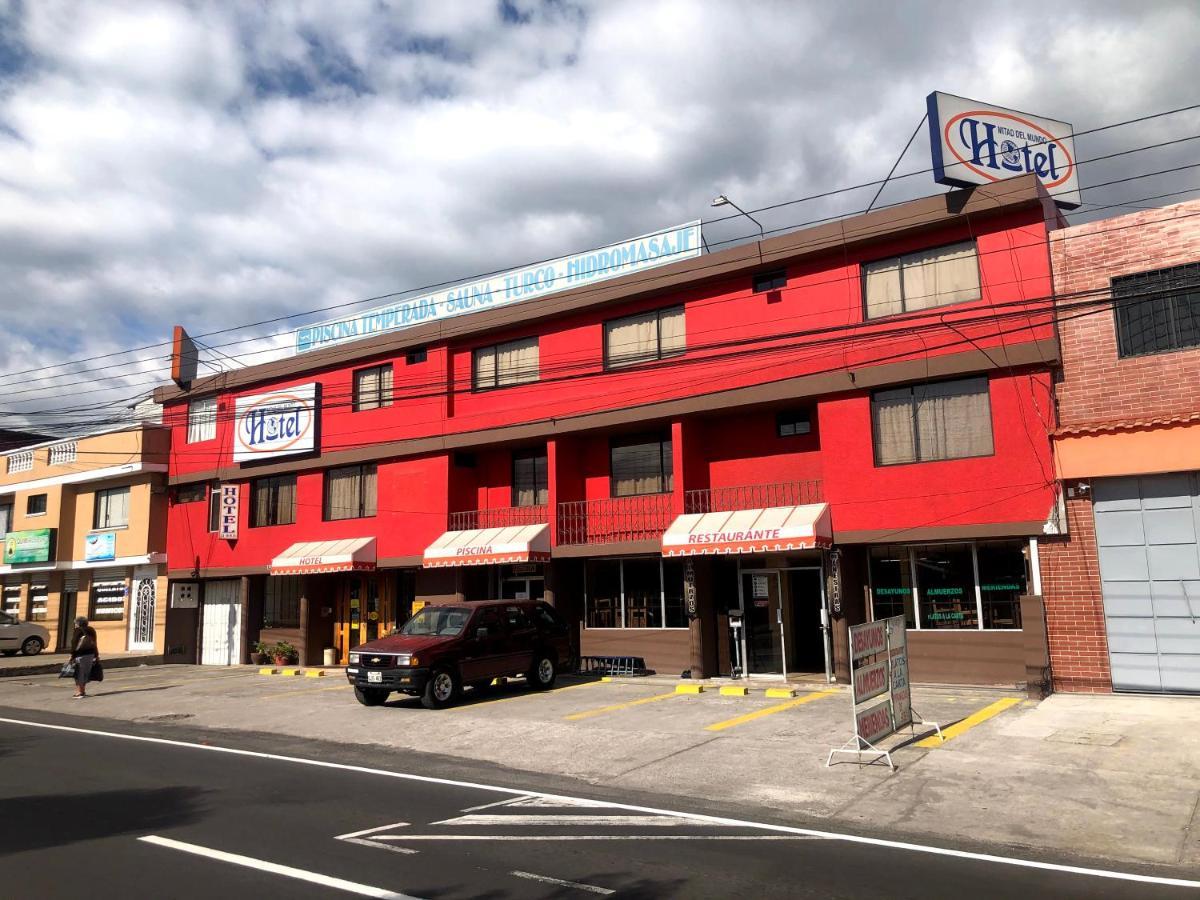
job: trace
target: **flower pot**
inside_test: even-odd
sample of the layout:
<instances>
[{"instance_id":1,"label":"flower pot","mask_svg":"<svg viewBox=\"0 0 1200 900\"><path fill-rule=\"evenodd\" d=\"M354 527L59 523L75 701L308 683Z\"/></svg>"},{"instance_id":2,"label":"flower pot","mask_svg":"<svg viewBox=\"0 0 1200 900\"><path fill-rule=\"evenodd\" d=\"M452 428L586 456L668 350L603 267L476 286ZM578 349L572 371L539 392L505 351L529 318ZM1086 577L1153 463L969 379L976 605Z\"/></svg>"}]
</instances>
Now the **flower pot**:
<instances>
[{"instance_id":1,"label":"flower pot","mask_svg":"<svg viewBox=\"0 0 1200 900\"><path fill-rule=\"evenodd\" d=\"M264 665L271 661L270 656L265 653L252 653L251 655L252 663L256 665Z\"/></svg>"},{"instance_id":2,"label":"flower pot","mask_svg":"<svg viewBox=\"0 0 1200 900\"><path fill-rule=\"evenodd\" d=\"M276 666L285 666L289 664L288 658L284 656L275 656L273 661Z\"/></svg>"}]
</instances>

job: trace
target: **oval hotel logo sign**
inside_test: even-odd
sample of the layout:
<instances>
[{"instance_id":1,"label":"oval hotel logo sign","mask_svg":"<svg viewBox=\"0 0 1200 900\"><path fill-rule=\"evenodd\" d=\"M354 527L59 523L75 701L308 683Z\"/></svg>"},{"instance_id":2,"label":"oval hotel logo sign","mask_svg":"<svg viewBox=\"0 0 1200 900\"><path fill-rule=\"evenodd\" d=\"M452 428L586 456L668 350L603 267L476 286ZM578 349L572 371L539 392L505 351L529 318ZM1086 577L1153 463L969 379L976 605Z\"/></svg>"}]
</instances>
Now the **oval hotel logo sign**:
<instances>
[{"instance_id":1,"label":"oval hotel logo sign","mask_svg":"<svg viewBox=\"0 0 1200 900\"><path fill-rule=\"evenodd\" d=\"M966 186L986 184L1025 174L1036 174L1050 196L1060 207L1073 208L1081 204L1078 184L1071 125L935 91L927 99L934 178L938 183Z\"/></svg>"},{"instance_id":2,"label":"oval hotel logo sign","mask_svg":"<svg viewBox=\"0 0 1200 900\"><path fill-rule=\"evenodd\" d=\"M256 395L238 398L235 405L235 431L233 460L237 462L308 452L316 449L317 413L317 383L311 383L292 388Z\"/></svg>"}]
</instances>

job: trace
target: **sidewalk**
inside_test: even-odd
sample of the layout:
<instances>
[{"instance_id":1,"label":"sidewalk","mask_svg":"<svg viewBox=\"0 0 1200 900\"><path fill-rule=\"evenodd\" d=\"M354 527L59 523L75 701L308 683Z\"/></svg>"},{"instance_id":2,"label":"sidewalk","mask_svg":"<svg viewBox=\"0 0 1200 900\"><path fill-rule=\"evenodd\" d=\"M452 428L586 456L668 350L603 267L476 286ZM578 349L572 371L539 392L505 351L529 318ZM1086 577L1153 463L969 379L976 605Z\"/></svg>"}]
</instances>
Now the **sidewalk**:
<instances>
[{"instance_id":1,"label":"sidewalk","mask_svg":"<svg viewBox=\"0 0 1200 900\"><path fill-rule=\"evenodd\" d=\"M343 678L266 677L253 668L157 666L114 672L85 703L74 702L52 676L0 679L0 707L35 709L123 721L276 735L280 753L304 752L292 739L310 738L389 750L412 750L570 778L598 787L674 794L698 804L774 816L819 827L862 829L903 840L937 843L964 837L1019 849L1080 853L1200 872L1200 703L1193 699L1165 697L1055 695L1037 705L1010 691L915 687L913 707L948 730L944 745L924 732L893 738L897 770L846 763L826 768L827 752L851 736L851 702L846 692L815 684L792 699L723 696L711 688L696 696L675 693L679 680L631 683L567 680L546 694L511 685L443 711L426 711L413 698L398 698L377 709L358 706ZM213 741L235 743L234 736L214 733Z\"/></svg>"},{"instance_id":2,"label":"sidewalk","mask_svg":"<svg viewBox=\"0 0 1200 900\"><path fill-rule=\"evenodd\" d=\"M69 658L69 654L64 652L43 653L33 656L0 656L0 678L40 674L57 673ZM105 670L134 666L162 664L162 655L142 652L124 652L103 655L102 662Z\"/></svg>"}]
</instances>

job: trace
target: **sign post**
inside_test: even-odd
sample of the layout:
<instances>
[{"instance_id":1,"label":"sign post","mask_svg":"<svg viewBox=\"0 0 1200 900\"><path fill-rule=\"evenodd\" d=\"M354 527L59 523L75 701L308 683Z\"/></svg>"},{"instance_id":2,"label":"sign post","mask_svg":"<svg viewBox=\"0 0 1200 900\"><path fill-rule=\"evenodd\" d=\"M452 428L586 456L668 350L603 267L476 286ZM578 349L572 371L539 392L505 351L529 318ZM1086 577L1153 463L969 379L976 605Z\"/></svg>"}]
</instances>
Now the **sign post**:
<instances>
[{"instance_id":1,"label":"sign post","mask_svg":"<svg viewBox=\"0 0 1200 900\"><path fill-rule=\"evenodd\" d=\"M895 769L890 750L877 746L877 742L907 726L915 732L908 674L906 622L903 615L850 627L850 635L854 736L842 746L831 750L826 765L830 766L836 754L854 754L861 764L864 754L871 756L870 763L883 758L891 769ZM921 724L933 726L941 738L940 725L920 719Z\"/></svg>"}]
</instances>

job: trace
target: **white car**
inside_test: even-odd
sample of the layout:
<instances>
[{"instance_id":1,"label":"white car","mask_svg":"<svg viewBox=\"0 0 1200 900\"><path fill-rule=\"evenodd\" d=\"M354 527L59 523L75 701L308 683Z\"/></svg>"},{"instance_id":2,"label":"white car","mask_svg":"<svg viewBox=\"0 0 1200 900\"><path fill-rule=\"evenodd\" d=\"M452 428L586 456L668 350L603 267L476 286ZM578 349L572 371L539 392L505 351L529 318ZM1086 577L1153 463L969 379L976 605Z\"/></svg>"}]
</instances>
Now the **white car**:
<instances>
[{"instance_id":1,"label":"white car","mask_svg":"<svg viewBox=\"0 0 1200 900\"><path fill-rule=\"evenodd\" d=\"M48 645L49 633L47 629L35 623L20 621L18 617L9 613L0 612L0 651L6 656L11 656L19 652L27 656L37 655Z\"/></svg>"}]
</instances>

